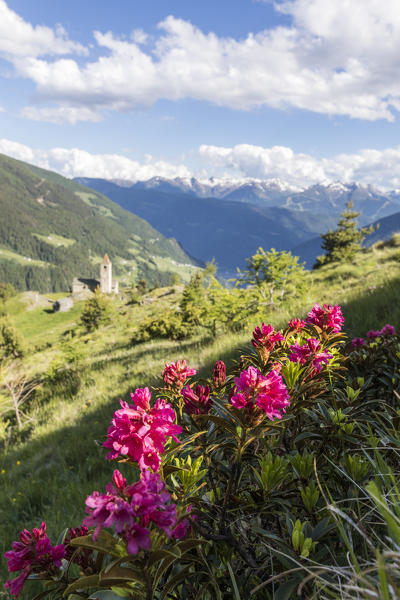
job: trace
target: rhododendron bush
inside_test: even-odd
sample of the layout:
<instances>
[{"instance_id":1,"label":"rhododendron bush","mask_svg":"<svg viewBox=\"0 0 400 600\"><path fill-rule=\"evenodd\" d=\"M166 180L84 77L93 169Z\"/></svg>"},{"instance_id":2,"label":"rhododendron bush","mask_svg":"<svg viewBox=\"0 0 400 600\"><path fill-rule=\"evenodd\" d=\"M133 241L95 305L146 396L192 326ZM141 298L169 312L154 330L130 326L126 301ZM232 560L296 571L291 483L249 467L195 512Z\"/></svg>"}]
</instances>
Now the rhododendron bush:
<instances>
[{"instance_id":1,"label":"rhododendron bush","mask_svg":"<svg viewBox=\"0 0 400 600\"><path fill-rule=\"evenodd\" d=\"M5 587L16 598L32 579L42 579L47 585L37 597L116 600L120 598L195 599L324 597L325 590L333 590L340 576L332 570L332 563L339 569L348 565L348 551L334 506L352 497L356 505L371 468L363 444L368 439L368 449L376 447L381 423L375 416L391 395L392 418L400 414L396 389L398 385L399 339L393 326L387 324L382 330L349 341L341 331L344 320L339 306L315 305L304 320L295 317L280 332L264 322L255 327L249 347L240 353L231 371L221 359L216 362L208 378L196 379L196 370L181 360L164 365L161 388L138 388L116 408L104 438L105 459L110 461L110 481L104 490L94 490L82 504L82 524L69 524L55 545L47 536L45 523L31 532L24 530L5 555L11 575ZM391 377L383 392L374 396L366 371L373 362L374 353L386 358L386 371ZM352 534L352 548L365 544L360 526Z\"/></svg>"}]
</instances>

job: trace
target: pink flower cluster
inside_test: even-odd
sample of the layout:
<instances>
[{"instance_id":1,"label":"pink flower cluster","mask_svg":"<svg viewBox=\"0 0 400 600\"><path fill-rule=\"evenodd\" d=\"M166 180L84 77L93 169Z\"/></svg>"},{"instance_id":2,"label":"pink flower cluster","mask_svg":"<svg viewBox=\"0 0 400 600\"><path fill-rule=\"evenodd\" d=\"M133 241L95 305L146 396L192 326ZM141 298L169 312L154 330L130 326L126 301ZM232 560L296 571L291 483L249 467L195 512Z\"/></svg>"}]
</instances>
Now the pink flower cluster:
<instances>
[{"instance_id":1,"label":"pink flower cluster","mask_svg":"<svg viewBox=\"0 0 400 600\"><path fill-rule=\"evenodd\" d=\"M126 480L119 471L115 470L113 476L113 483L107 484L105 495L95 491L86 499L86 510L88 514L84 521L85 525L96 528L92 539L96 540L101 529L114 527L117 534L123 538L127 545L127 549L130 554L136 554L142 549L148 551L151 547L150 529L154 526L163 531L169 538L175 537L180 539L186 535L188 524L186 519L179 524L176 512L176 506L170 502L171 497L165 488L165 484L157 473L143 470L139 481L132 485L128 485Z\"/></svg>"},{"instance_id":2,"label":"pink flower cluster","mask_svg":"<svg viewBox=\"0 0 400 600\"><path fill-rule=\"evenodd\" d=\"M377 331L372 330L368 331L366 335L370 340L374 339L378 337L385 336L396 335L396 331L395 327L389 324L386 324L381 330L377 330Z\"/></svg>"},{"instance_id":3,"label":"pink flower cluster","mask_svg":"<svg viewBox=\"0 0 400 600\"><path fill-rule=\"evenodd\" d=\"M358 338L354 338L351 342L353 348L361 347L365 345L366 344L366 340L365 339L361 337L356 337Z\"/></svg>"},{"instance_id":4,"label":"pink flower cluster","mask_svg":"<svg viewBox=\"0 0 400 600\"><path fill-rule=\"evenodd\" d=\"M262 409L270 420L277 418L282 418L282 413L285 413L287 407L290 403L290 399L288 391L281 376L276 370L270 371L267 376L263 376L257 368L250 366L248 369L241 372L240 376L234 379L235 385L234 394L231 398L231 402L233 406L239 409L248 408L252 410L257 406Z\"/></svg>"},{"instance_id":5,"label":"pink flower cluster","mask_svg":"<svg viewBox=\"0 0 400 600\"><path fill-rule=\"evenodd\" d=\"M175 412L170 405L163 399L157 399L153 407L150 407L151 393L147 387L136 391L130 396L134 404L130 405L121 400L121 408L115 412L107 433L107 439L103 445L112 450L107 454L106 459L114 459L120 456L130 458L138 462L141 470L151 468L157 472L159 468L167 437L171 437L174 441L179 442L176 436L182 432L182 428L174 423L176 417Z\"/></svg>"},{"instance_id":6,"label":"pink flower cluster","mask_svg":"<svg viewBox=\"0 0 400 600\"><path fill-rule=\"evenodd\" d=\"M262 323L261 327L256 327L252 334L253 336L252 343L255 348L265 348L267 352L271 352L274 347L276 342L284 340L284 339L280 332L276 332L271 324L266 325L265 323Z\"/></svg>"},{"instance_id":7,"label":"pink flower cluster","mask_svg":"<svg viewBox=\"0 0 400 600\"><path fill-rule=\"evenodd\" d=\"M179 361L179 360L174 363L166 364L162 374L164 382L167 387L174 388L180 390L184 385L187 379L191 376L195 375L197 371L194 369L187 366L185 360Z\"/></svg>"},{"instance_id":8,"label":"pink flower cluster","mask_svg":"<svg viewBox=\"0 0 400 600\"><path fill-rule=\"evenodd\" d=\"M184 398L184 408L186 413L190 415L195 414L208 414L213 402L213 401L210 395L210 389L208 386L196 385L194 389L188 386L182 389L181 393Z\"/></svg>"},{"instance_id":9,"label":"pink flower cluster","mask_svg":"<svg viewBox=\"0 0 400 600\"><path fill-rule=\"evenodd\" d=\"M60 567L65 554L65 547L61 544L53 547L49 539L46 534L46 525L43 521L40 528L34 528L31 533L25 529L19 534L20 541L16 541L12 543L12 550L5 553L5 557L8 563L8 568L9 572L22 571L19 576L12 580L8 580L5 584L5 588L8 589L13 596L18 596L28 576L33 573L38 574L45 574L50 577L56 575L59 567Z\"/></svg>"},{"instance_id":10,"label":"pink flower cluster","mask_svg":"<svg viewBox=\"0 0 400 600\"><path fill-rule=\"evenodd\" d=\"M333 305L335 306L324 304L322 308L319 304L315 304L311 311L308 314L306 321L307 324L316 325L322 329L331 329L335 332L340 332L344 321L340 305Z\"/></svg>"},{"instance_id":11,"label":"pink flower cluster","mask_svg":"<svg viewBox=\"0 0 400 600\"><path fill-rule=\"evenodd\" d=\"M212 374L213 382L215 387L218 388L222 387L225 383L226 379L226 366L223 360L217 360L213 368Z\"/></svg>"},{"instance_id":12,"label":"pink flower cluster","mask_svg":"<svg viewBox=\"0 0 400 600\"><path fill-rule=\"evenodd\" d=\"M396 330L394 326L387 323L381 330L369 330L366 335L369 340L371 341L379 337L393 336L396 335ZM353 348L361 347L366 344L366 340L363 338L354 338L351 342Z\"/></svg>"},{"instance_id":13,"label":"pink flower cluster","mask_svg":"<svg viewBox=\"0 0 400 600\"><path fill-rule=\"evenodd\" d=\"M297 363L304 364L308 361L311 361L312 366L316 372L320 372L322 368L322 364L327 363L333 356L326 351L318 352L321 347L321 343L316 338L308 338L305 344L300 345L296 342L295 344L290 346L291 353L289 356L289 361Z\"/></svg>"}]
</instances>

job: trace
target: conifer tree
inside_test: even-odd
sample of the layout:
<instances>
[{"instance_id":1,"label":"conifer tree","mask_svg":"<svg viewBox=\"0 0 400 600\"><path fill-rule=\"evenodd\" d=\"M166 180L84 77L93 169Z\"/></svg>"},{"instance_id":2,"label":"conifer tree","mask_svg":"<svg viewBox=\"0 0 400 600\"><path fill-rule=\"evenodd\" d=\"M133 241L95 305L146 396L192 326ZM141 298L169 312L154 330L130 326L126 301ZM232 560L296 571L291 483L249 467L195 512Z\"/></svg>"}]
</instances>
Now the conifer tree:
<instances>
[{"instance_id":1,"label":"conifer tree","mask_svg":"<svg viewBox=\"0 0 400 600\"><path fill-rule=\"evenodd\" d=\"M314 269L324 264L334 262L345 262L351 260L362 248L362 243L367 235L371 234L375 229L372 225L368 228L357 228L357 219L361 213L353 210L353 201L349 200L346 204L346 208L341 214L336 230L330 230L321 236L322 240L322 247L326 254L318 257Z\"/></svg>"},{"instance_id":2,"label":"conifer tree","mask_svg":"<svg viewBox=\"0 0 400 600\"><path fill-rule=\"evenodd\" d=\"M204 285L204 272L197 271L192 276L189 284L185 286L180 304L180 308L183 321L191 325L202 325L205 315L207 306Z\"/></svg>"},{"instance_id":3,"label":"conifer tree","mask_svg":"<svg viewBox=\"0 0 400 600\"><path fill-rule=\"evenodd\" d=\"M95 291L85 303L81 316L81 322L85 327L88 332L99 328L99 326L109 321L111 310L111 304L109 300L101 291L98 286Z\"/></svg>"}]
</instances>

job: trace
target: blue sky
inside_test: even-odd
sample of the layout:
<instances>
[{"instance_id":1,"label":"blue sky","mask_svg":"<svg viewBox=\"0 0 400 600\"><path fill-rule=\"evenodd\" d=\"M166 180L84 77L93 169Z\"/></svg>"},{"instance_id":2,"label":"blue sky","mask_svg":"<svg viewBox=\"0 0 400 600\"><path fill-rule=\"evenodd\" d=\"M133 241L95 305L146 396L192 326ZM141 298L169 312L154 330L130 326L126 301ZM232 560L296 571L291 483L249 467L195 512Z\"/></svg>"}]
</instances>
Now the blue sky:
<instances>
[{"instance_id":1,"label":"blue sky","mask_svg":"<svg viewBox=\"0 0 400 600\"><path fill-rule=\"evenodd\" d=\"M78 175L137 180L159 175L169 177L182 176L281 179L297 187L338 180L355 181L389 189L400 187L400 14L398 0L257 0L146 0L68 0L0 0L0 151L73 177Z\"/></svg>"}]
</instances>

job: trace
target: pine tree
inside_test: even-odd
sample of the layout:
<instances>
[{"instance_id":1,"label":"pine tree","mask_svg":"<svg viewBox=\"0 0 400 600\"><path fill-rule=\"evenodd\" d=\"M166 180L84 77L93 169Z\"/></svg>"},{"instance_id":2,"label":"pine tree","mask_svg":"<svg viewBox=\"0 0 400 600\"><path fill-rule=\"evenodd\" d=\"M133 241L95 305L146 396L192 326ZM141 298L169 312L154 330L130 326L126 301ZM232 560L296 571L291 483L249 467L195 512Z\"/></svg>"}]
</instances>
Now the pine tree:
<instances>
[{"instance_id":1,"label":"pine tree","mask_svg":"<svg viewBox=\"0 0 400 600\"><path fill-rule=\"evenodd\" d=\"M362 243L367 235L371 234L375 229L372 225L368 228L357 228L357 219L361 213L353 210L353 201L349 200L346 204L346 208L341 214L336 230L330 230L321 236L322 240L322 247L326 254L318 257L314 269L324 264L334 262L343 262L350 261L362 248Z\"/></svg>"},{"instance_id":2,"label":"pine tree","mask_svg":"<svg viewBox=\"0 0 400 600\"><path fill-rule=\"evenodd\" d=\"M206 297L204 287L204 273L199 271L198 271L193 274L189 283L184 288L180 304L180 308L183 322L193 325L203 325L207 307Z\"/></svg>"}]
</instances>

